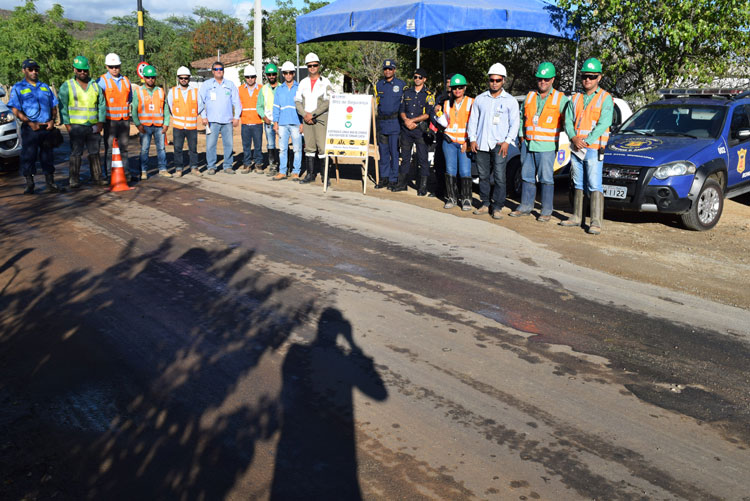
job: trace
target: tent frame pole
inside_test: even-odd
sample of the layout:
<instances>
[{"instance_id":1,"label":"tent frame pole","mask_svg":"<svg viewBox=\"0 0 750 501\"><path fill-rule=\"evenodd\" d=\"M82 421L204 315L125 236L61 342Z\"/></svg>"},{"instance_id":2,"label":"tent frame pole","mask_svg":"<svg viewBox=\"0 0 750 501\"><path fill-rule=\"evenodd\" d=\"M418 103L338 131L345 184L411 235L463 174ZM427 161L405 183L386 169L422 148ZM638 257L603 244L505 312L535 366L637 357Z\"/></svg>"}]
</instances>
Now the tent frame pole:
<instances>
[{"instance_id":1,"label":"tent frame pole","mask_svg":"<svg viewBox=\"0 0 750 501\"><path fill-rule=\"evenodd\" d=\"M575 92L575 88L577 75L577 71L579 54L579 41L576 42L576 47L574 64L574 68L572 84L571 89L571 95Z\"/></svg>"},{"instance_id":2,"label":"tent frame pole","mask_svg":"<svg viewBox=\"0 0 750 501\"><path fill-rule=\"evenodd\" d=\"M442 72L443 79L442 81L444 85L447 79L446 76L446 60L445 39L445 34L441 35L442 47Z\"/></svg>"},{"instance_id":3,"label":"tent frame pole","mask_svg":"<svg viewBox=\"0 0 750 501\"><path fill-rule=\"evenodd\" d=\"M416 61L416 65L417 69L420 68L420 59L421 45L420 43L421 39L417 37L416 41L417 55Z\"/></svg>"},{"instance_id":4,"label":"tent frame pole","mask_svg":"<svg viewBox=\"0 0 750 501\"><path fill-rule=\"evenodd\" d=\"M298 83L300 79L299 76L299 69L300 55L299 44L297 44L296 47L296 79Z\"/></svg>"}]
</instances>

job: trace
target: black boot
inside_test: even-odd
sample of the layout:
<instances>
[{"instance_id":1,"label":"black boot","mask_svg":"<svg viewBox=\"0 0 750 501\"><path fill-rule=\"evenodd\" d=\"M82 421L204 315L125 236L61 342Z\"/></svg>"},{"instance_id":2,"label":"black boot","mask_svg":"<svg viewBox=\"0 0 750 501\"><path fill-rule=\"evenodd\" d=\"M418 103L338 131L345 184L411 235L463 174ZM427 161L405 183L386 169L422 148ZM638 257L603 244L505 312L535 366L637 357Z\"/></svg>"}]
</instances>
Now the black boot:
<instances>
[{"instance_id":1,"label":"black boot","mask_svg":"<svg viewBox=\"0 0 750 501\"><path fill-rule=\"evenodd\" d=\"M69 187L72 189L76 189L80 187L80 175L81 157L71 157L69 161Z\"/></svg>"},{"instance_id":2,"label":"black boot","mask_svg":"<svg viewBox=\"0 0 750 501\"><path fill-rule=\"evenodd\" d=\"M98 154L88 156L91 175L93 184L101 186L107 186L107 181L103 178L100 158Z\"/></svg>"},{"instance_id":3,"label":"black boot","mask_svg":"<svg viewBox=\"0 0 750 501\"><path fill-rule=\"evenodd\" d=\"M427 186L428 176L420 176L419 181L417 193L417 196L426 196L427 194Z\"/></svg>"},{"instance_id":4,"label":"black boot","mask_svg":"<svg viewBox=\"0 0 750 501\"><path fill-rule=\"evenodd\" d=\"M466 178L461 178L460 182L461 184L460 203L462 211L468 211L472 210L472 178L468 177Z\"/></svg>"},{"instance_id":5,"label":"black boot","mask_svg":"<svg viewBox=\"0 0 750 501\"><path fill-rule=\"evenodd\" d=\"M381 175L379 182L373 187L376 189L380 189L389 188L390 184L389 179L386 177L382 177Z\"/></svg>"},{"instance_id":6,"label":"black boot","mask_svg":"<svg viewBox=\"0 0 750 501\"><path fill-rule=\"evenodd\" d=\"M445 173L445 200L444 209L449 209L454 208L457 202L456 195L456 177Z\"/></svg>"},{"instance_id":7,"label":"black boot","mask_svg":"<svg viewBox=\"0 0 750 501\"><path fill-rule=\"evenodd\" d=\"M55 184L54 179L54 175L52 174L45 174L45 182L47 189L50 193L57 193L60 191L59 187Z\"/></svg>"},{"instance_id":8,"label":"black boot","mask_svg":"<svg viewBox=\"0 0 750 501\"><path fill-rule=\"evenodd\" d=\"M300 180L300 184L306 184L311 182L315 180L316 174L316 157L307 157L306 155L307 172L305 177Z\"/></svg>"},{"instance_id":9,"label":"black boot","mask_svg":"<svg viewBox=\"0 0 750 501\"><path fill-rule=\"evenodd\" d=\"M279 148L275 148L271 150L270 159L271 167L275 169L276 170L278 170L280 161L279 160Z\"/></svg>"},{"instance_id":10,"label":"black boot","mask_svg":"<svg viewBox=\"0 0 750 501\"><path fill-rule=\"evenodd\" d=\"M398 192L407 191L408 177L408 172L406 173L399 173L398 180L396 184L391 186L390 189L393 192Z\"/></svg>"},{"instance_id":11,"label":"black boot","mask_svg":"<svg viewBox=\"0 0 750 501\"><path fill-rule=\"evenodd\" d=\"M35 184L34 185L33 175L27 175L26 177L25 175L26 182L25 191L24 189L24 194L33 194L34 190Z\"/></svg>"}]
</instances>

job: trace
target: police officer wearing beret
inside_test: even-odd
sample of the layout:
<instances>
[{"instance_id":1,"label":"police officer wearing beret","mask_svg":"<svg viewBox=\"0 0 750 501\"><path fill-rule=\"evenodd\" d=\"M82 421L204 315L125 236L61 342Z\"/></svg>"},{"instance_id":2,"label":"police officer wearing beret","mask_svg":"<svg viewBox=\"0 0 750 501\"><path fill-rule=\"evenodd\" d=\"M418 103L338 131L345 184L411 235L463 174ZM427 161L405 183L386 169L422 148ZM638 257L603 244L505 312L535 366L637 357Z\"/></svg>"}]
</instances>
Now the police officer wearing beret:
<instances>
[{"instance_id":1,"label":"police officer wearing beret","mask_svg":"<svg viewBox=\"0 0 750 501\"><path fill-rule=\"evenodd\" d=\"M426 72L420 68L414 72L414 86L405 90L399 111L402 122L400 138L401 146L401 163L397 185L390 189L395 192L406 190L411 161L412 146L416 145L420 174L417 196L425 196L427 192L427 181L429 174L429 164L425 136L429 126L429 121L435 102L435 96L426 86Z\"/></svg>"},{"instance_id":2,"label":"police officer wearing beret","mask_svg":"<svg viewBox=\"0 0 750 501\"><path fill-rule=\"evenodd\" d=\"M380 176L379 183L374 187L378 189L385 188L396 184L399 170L399 137L400 133L399 116L399 109L406 84L404 81L395 77L396 63L393 59L386 59L383 64L383 78L376 83L376 91L377 113L376 121L377 129L377 138L380 160L379 166L380 170Z\"/></svg>"},{"instance_id":3,"label":"police officer wearing beret","mask_svg":"<svg viewBox=\"0 0 750 501\"><path fill-rule=\"evenodd\" d=\"M14 85L11 90L8 105L16 116L22 123L21 130L22 150L20 160L22 174L26 179L25 194L34 194L34 183L33 176L36 172L36 161L38 157L44 174L48 192L58 192L59 188L54 182L54 170L53 143L52 134L57 114L58 101L48 84L39 81L38 77L40 68L37 62L32 59L26 59L22 64L22 68L25 78Z\"/></svg>"}]
</instances>

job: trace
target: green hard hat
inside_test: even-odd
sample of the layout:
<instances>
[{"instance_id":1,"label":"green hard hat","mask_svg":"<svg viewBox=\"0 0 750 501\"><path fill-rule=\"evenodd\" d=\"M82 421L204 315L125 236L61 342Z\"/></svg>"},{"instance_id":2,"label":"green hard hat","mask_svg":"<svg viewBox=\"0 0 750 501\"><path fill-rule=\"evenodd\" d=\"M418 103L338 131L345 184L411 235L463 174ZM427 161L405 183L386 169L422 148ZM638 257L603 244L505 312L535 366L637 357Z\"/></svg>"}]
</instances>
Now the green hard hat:
<instances>
[{"instance_id":1,"label":"green hard hat","mask_svg":"<svg viewBox=\"0 0 750 501\"><path fill-rule=\"evenodd\" d=\"M583 72L598 73L602 73L602 67L601 63L598 59L594 58L588 58L583 64L581 71Z\"/></svg>"},{"instance_id":2,"label":"green hard hat","mask_svg":"<svg viewBox=\"0 0 750 501\"><path fill-rule=\"evenodd\" d=\"M89 62L87 58L83 56L76 56L73 61L73 67L80 70L89 70Z\"/></svg>"},{"instance_id":3,"label":"green hard hat","mask_svg":"<svg viewBox=\"0 0 750 501\"><path fill-rule=\"evenodd\" d=\"M554 66L551 62L542 62L538 67L535 76L537 78L552 78L556 76L556 70Z\"/></svg>"},{"instance_id":4,"label":"green hard hat","mask_svg":"<svg viewBox=\"0 0 750 501\"><path fill-rule=\"evenodd\" d=\"M463 75L459 74L455 74L450 80L450 85L453 86L463 86L467 85L466 79Z\"/></svg>"},{"instance_id":5,"label":"green hard hat","mask_svg":"<svg viewBox=\"0 0 750 501\"><path fill-rule=\"evenodd\" d=\"M158 77L156 69L152 66L148 65L143 68L143 76L146 77Z\"/></svg>"},{"instance_id":6,"label":"green hard hat","mask_svg":"<svg viewBox=\"0 0 750 501\"><path fill-rule=\"evenodd\" d=\"M271 63L270 63L268 64L267 64L264 71L266 74L273 73L278 73L278 68L275 64Z\"/></svg>"}]
</instances>

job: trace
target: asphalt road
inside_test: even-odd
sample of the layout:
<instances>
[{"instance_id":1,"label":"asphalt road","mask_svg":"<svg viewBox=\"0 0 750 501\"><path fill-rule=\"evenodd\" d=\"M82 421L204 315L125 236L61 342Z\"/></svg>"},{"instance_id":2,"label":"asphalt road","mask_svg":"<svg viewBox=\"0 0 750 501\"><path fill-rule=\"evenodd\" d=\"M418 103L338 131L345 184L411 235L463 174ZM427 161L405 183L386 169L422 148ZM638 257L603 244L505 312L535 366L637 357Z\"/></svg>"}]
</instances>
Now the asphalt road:
<instances>
[{"instance_id":1,"label":"asphalt road","mask_svg":"<svg viewBox=\"0 0 750 501\"><path fill-rule=\"evenodd\" d=\"M0 177L0 499L33 499L491 499L750 499L750 428L750 316L749 312L582 268L488 219L470 220L389 200L286 182L274 183L262 175L147 180L130 192L113 194L91 187L58 195L23 196L20 177Z\"/></svg>"}]
</instances>

